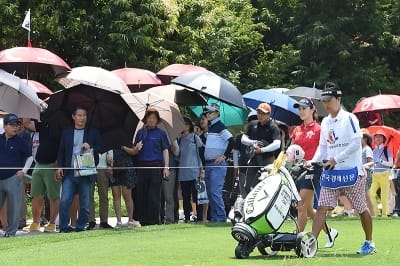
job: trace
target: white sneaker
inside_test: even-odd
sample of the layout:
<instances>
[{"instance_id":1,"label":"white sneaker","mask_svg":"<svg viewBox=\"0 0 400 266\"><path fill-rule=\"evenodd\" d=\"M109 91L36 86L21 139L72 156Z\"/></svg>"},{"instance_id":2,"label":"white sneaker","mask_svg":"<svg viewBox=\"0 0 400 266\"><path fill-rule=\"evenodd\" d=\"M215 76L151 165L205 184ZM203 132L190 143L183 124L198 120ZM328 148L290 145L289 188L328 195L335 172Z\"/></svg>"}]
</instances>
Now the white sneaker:
<instances>
[{"instance_id":1,"label":"white sneaker","mask_svg":"<svg viewBox=\"0 0 400 266\"><path fill-rule=\"evenodd\" d=\"M132 220L128 222L128 225L127 223L128 228L141 227L141 226L140 222L135 220Z\"/></svg>"},{"instance_id":2,"label":"white sneaker","mask_svg":"<svg viewBox=\"0 0 400 266\"><path fill-rule=\"evenodd\" d=\"M328 234L327 236L326 234L327 240L327 241L325 245L325 248L332 248L334 245L335 241L339 234L337 230L333 228L330 228L330 230L329 235L330 233L330 238L329 238ZM329 241L331 240L329 239L331 238L332 241Z\"/></svg>"},{"instance_id":3,"label":"white sneaker","mask_svg":"<svg viewBox=\"0 0 400 266\"><path fill-rule=\"evenodd\" d=\"M119 220L116 224L115 228L118 229L120 229L122 226L122 222L120 221Z\"/></svg>"}]
</instances>

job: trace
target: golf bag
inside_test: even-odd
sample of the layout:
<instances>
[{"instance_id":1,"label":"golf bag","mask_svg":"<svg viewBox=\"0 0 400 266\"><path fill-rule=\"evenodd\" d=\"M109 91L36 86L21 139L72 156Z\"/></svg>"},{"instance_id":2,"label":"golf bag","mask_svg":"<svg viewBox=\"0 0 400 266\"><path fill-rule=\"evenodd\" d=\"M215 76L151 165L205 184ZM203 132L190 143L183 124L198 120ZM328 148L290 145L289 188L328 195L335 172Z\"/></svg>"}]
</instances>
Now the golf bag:
<instances>
[{"instance_id":1,"label":"golf bag","mask_svg":"<svg viewBox=\"0 0 400 266\"><path fill-rule=\"evenodd\" d=\"M231 233L232 237L238 242L235 252L236 258L247 258L256 246L262 255L274 255L281 251L288 251L294 249L297 257L312 257L316 254L317 248L317 240L312 233L299 232L299 228L296 219L291 215L290 210L291 206L296 205L300 198L293 179L288 170L282 165L275 174L270 174L274 166L270 165L261 169L260 182L251 190L245 199L238 198L234 206L229 215L233 225ZM288 217L295 223L296 227L295 233L282 233L277 232ZM308 171L304 171L298 178L304 178Z\"/></svg>"}]
</instances>

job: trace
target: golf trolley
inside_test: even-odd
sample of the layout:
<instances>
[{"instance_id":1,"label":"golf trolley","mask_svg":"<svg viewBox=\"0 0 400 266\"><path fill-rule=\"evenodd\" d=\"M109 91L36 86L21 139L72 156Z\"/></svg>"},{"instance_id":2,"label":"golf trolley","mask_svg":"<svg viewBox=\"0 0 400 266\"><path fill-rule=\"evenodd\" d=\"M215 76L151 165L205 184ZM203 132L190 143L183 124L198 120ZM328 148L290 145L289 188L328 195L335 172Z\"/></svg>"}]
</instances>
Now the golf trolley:
<instances>
[{"instance_id":1,"label":"golf trolley","mask_svg":"<svg viewBox=\"0 0 400 266\"><path fill-rule=\"evenodd\" d=\"M317 240L313 234L309 232L299 232L299 227L295 218L290 212L290 207L295 207L300 200L300 196L296 188L293 178L286 167L280 166L277 170L273 171L275 165L270 165L261 169L260 181L249 193L245 199L239 197L235 203L234 207L229 214L229 218L233 225L231 232L232 237L239 242L235 249L235 254L236 258L247 258L256 247L262 255L275 255L280 251L287 251L294 250L298 257L312 257L316 254L318 245ZM284 232L277 232L288 217L295 223L296 229L294 233ZM306 169L299 165L288 168L292 170L296 167L297 171L291 171L292 174L301 172L297 178L303 178L307 175L312 175L313 168Z\"/></svg>"}]
</instances>

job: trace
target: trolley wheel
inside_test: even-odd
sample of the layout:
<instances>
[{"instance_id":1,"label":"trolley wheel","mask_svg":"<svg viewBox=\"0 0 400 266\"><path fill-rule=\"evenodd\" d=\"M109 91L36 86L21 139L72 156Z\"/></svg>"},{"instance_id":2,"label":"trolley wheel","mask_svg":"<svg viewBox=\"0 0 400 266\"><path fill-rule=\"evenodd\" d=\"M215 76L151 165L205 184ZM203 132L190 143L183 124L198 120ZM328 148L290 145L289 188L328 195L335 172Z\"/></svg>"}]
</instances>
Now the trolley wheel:
<instances>
[{"instance_id":1,"label":"trolley wheel","mask_svg":"<svg viewBox=\"0 0 400 266\"><path fill-rule=\"evenodd\" d=\"M248 258L249 254L249 251L247 249L245 244L243 243L239 243L235 249L235 257L238 259L243 259Z\"/></svg>"},{"instance_id":2,"label":"trolley wheel","mask_svg":"<svg viewBox=\"0 0 400 266\"><path fill-rule=\"evenodd\" d=\"M303 257L307 258L314 257L317 251L318 247L318 242L315 236L310 232L302 232L297 235L296 244L296 249L295 249L297 257Z\"/></svg>"}]
</instances>

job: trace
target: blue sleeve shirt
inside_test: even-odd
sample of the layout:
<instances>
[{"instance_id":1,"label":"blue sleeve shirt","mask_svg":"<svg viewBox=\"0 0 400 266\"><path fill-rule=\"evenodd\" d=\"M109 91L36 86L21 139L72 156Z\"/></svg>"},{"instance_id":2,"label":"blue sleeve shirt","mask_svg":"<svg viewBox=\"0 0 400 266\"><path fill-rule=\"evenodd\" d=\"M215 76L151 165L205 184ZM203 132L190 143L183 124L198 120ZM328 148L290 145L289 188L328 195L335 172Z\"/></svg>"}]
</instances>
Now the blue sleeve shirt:
<instances>
[{"instance_id":1,"label":"blue sleeve shirt","mask_svg":"<svg viewBox=\"0 0 400 266\"><path fill-rule=\"evenodd\" d=\"M137 161L142 161L149 162L158 161L163 162L163 150L171 148L169 142L166 132L161 129L156 127L156 128L149 129L144 127L145 128L140 129L137 134L134 143L135 146L138 142L142 141L143 146L136 158Z\"/></svg>"},{"instance_id":2,"label":"blue sleeve shirt","mask_svg":"<svg viewBox=\"0 0 400 266\"><path fill-rule=\"evenodd\" d=\"M387 165L382 164L381 160L384 161L393 162L393 155L391 149L387 148L387 156L389 157L386 157L384 150L384 145L380 145L380 146L375 147L373 151L373 158L375 163L374 166L374 172L383 172L388 171L391 167L385 166Z\"/></svg>"},{"instance_id":3,"label":"blue sleeve shirt","mask_svg":"<svg viewBox=\"0 0 400 266\"><path fill-rule=\"evenodd\" d=\"M218 117L212 121L208 131L206 140L204 156L206 161L209 160L213 160L220 156L224 155L228 144L228 140L233 137L232 135Z\"/></svg>"},{"instance_id":4,"label":"blue sleeve shirt","mask_svg":"<svg viewBox=\"0 0 400 266\"><path fill-rule=\"evenodd\" d=\"M32 151L28 144L25 143L19 136L15 136L11 138L7 139L3 133L0 137L0 168L4 168L9 167L14 169L0 169L0 179L3 180L15 175L17 171L22 169L24 167L25 161L28 157L32 155Z\"/></svg>"}]
</instances>

